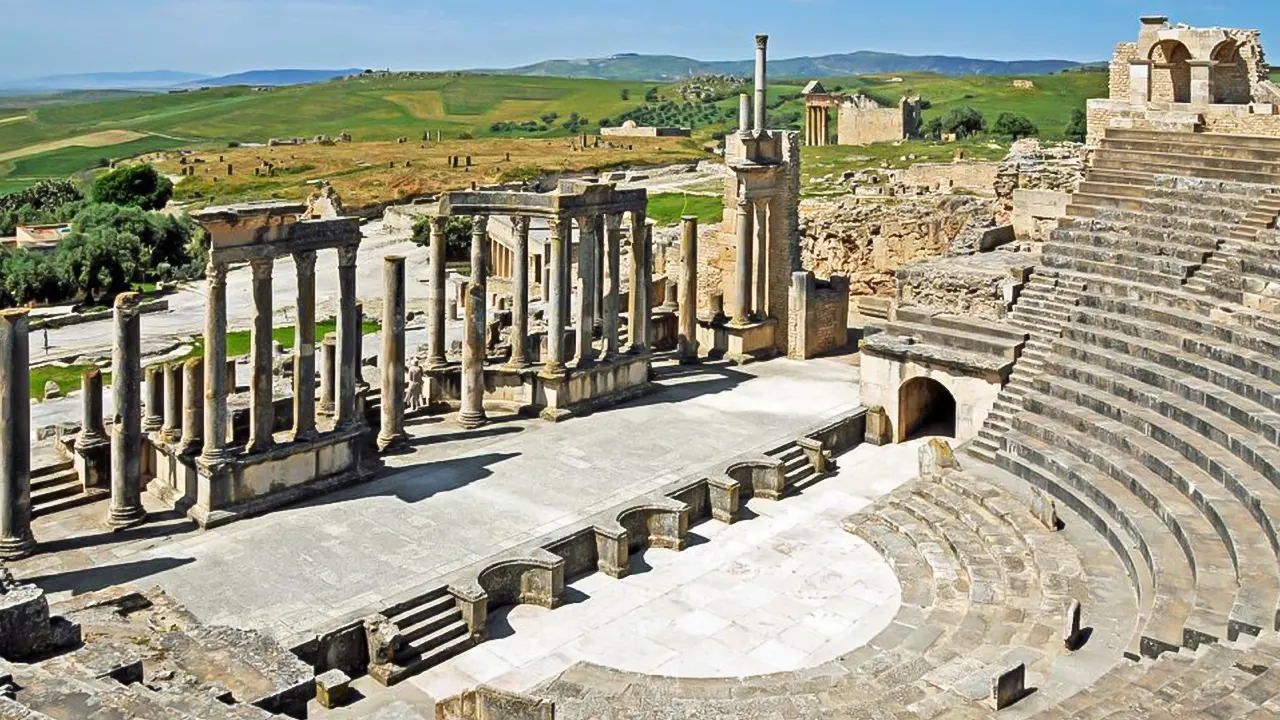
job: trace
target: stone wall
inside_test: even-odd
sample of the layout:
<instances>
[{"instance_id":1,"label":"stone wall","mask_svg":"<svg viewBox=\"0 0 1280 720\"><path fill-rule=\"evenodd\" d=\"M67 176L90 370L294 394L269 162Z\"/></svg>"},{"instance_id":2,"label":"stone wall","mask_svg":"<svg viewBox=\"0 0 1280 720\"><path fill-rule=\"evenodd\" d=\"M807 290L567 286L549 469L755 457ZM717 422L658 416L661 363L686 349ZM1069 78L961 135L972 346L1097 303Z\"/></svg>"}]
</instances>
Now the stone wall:
<instances>
[{"instance_id":1,"label":"stone wall","mask_svg":"<svg viewBox=\"0 0 1280 720\"><path fill-rule=\"evenodd\" d=\"M1035 139L1024 139L1014 143L1009 153L1000 164L994 185L998 202L994 213L999 224L1012 224L1017 238L1043 241L1048 239L1048 233L1065 214L1070 195L1077 191L1085 173L1084 148L1073 143L1045 146Z\"/></svg>"},{"instance_id":2,"label":"stone wall","mask_svg":"<svg viewBox=\"0 0 1280 720\"><path fill-rule=\"evenodd\" d=\"M848 341L849 292L848 279L835 275L826 281L816 279L811 271L793 272L790 299L790 315L788 331L790 339L788 356L794 359L807 359L831 352L845 346Z\"/></svg>"},{"instance_id":3,"label":"stone wall","mask_svg":"<svg viewBox=\"0 0 1280 720\"><path fill-rule=\"evenodd\" d=\"M881 200L846 197L836 200L807 200L800 206L806 227L800 241L801 267L820 277L840 276L848 277L851 296L894 295L894 271L906 264L946 255L952 242L970 220L991 217L990 202L968 196L928 196L901 200Z\"/></svg>"},{"instance_id":4,"label":"stone wall","mask_svg":"<svg viewBox=\"0 0 1280 720\"><path fill-rule=\"evenodd\" d=\"M944 190L948 188L960 188L984 194L993 194L1001 163L991 162L959 161L951 163L918 163L904 170L894 173L894 182L911 187L920 187L935 190Z\"/></svg>"},{"instance_id":5,"label":"stone wall","mask_svg":"<svg viewBox=\"0 0 1280 720\"><path fill-rule=\"evenodd\" d=\"M837 128L837 142L841 145L855 145L902 140L913 132L914 128L907 125L912 107L906 104L891 108L880 107L868 99L858 96L840 104L838 109Z\"/></svg>"},{"instance_id":6,"label":"stone wall","mask_svg":"<svg viewBox=\"0 0 1280 720\"><path fill-rule=\"evenodd\" d=\"M1130 98L1131 89L1130 82L1130 61L1138 58L1138 47L1136 42L1120 42L1117 46L1109 66L1109 97L1114 100L1127 102Z\"/></svg>"},{"instance_id":7,"label":"stone wall","mask_svg":"<svg viewBox=\"0 0 1280 720\"><path fill-rule=\"evenodd\" d=\"M1172 106L1153 103L1150 107L1134 106L1128 103L1108 100L1089 100L1088 105L1088 136L1087 145L1095 147L1101 143L1107 129L1111 127L1142 130L1200 132L1280 137L1280 114L1276 114L1277 107L1267 104L1245 105L1215 105L1197 109L1193 112L1185 106Z\"/></svg>"},{"instance_id":8,"label":"stone wall","mask_svg":"<svg viewBox=\"0 0 1280 720\"><path fill-rule=\"evenodd\" d=\"M1037 258L1034 254L1002 251L997 251L964 257L950 257L908 264L895 272L895 294L898 307L913 307L998 321L1006 317L1019 289L1024 282Z\"/></svg>"}]
</instances>

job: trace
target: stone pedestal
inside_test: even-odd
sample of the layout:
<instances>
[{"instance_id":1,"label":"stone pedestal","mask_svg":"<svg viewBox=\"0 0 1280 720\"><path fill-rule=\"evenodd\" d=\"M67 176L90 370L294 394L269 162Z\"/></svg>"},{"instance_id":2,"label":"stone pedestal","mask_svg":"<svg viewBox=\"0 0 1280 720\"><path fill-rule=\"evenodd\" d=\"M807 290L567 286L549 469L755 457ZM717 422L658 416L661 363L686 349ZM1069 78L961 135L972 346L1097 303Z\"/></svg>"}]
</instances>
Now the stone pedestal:
<instances>
[{"instance_id":1,"label":"stone pedestal","mask_svg":"<svg viewBox=\"0 0 1280 720\"><path fill-rule=\"evenodd\" d=\"M404 256L387 256L384 260L384 297L379 364L381 383L381 426L377 441L379 449L384 451L403 447L407 439L404 429L405 376L405 260Z\"/></svg>"},{"instance_id":2,"label":"stone pedestal","mask_svg":"<svg viewBox=\"0 0 1280 720\"><path fill-rule=\"evenodd\" d=\"M111 429L111 495L107 521L110 527L118 529L135 525L146 519L141 500L142 421L140 350L140 315L141 297L136 293L124 293L116 297L114 311L115 333L113 356L112 386L115 411L115 421Z\"/></svg>"},{"instance_id":3,"label":"stone pedestal","mask_svg":"<svg viewBox=\"0 0 1280 720\"><path fill-rule=\"evenodd\" d=\"M32 662L54 651L79 645L81 641L80 626L60 617L50 617L48 604L44 591L34 585L24 584L9 585L0 596L0 658L12 662Z\"/></svg>"},{"instance_id":4,"label":"stone pedestal","mask_svg":"<svg viewBox=\"0 0 1280 720\"><path fill-rule=\"evenodd\" d=\"M30 432L29 327L27 310L0 310L0 559L16 559L30 554L36 545L31 531L30 458L31 439ZM8 631L13 628L4 627L0 632L0 638L21 641Z\"/></svg>"}]
</instances>

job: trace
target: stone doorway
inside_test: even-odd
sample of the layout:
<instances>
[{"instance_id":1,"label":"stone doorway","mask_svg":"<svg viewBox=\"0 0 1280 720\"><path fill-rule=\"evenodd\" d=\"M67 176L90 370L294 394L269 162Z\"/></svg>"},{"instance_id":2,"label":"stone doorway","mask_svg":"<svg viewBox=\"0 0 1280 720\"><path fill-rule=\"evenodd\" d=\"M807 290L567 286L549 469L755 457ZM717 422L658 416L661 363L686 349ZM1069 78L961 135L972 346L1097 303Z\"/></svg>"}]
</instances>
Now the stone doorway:
<instances>
[{"instance_id":1,"label":"stone doorway","mask_svg":"<svg viewBox=\"0 0 1280 720\"><path fill-rule=\"evenodd\" d=\"M899 390L899 441L904 442L924 436L935 436L956 437L956 401L951 392L938 381L927 377L917 377L904 382Z\"/></svg>"}]
</instances>

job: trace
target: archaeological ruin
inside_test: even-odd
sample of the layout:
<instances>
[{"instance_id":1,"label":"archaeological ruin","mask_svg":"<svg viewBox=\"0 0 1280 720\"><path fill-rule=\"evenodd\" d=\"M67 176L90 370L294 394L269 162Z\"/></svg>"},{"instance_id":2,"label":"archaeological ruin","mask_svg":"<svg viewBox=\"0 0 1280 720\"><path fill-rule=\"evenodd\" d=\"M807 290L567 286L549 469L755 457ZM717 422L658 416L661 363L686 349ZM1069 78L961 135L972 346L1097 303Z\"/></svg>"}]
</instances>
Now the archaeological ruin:
<instances>
[{"instance_id":1,"label":"archaeological ruin","mask_svg":"<svg viewBox=\"0 0 1280 720\"><path fill-rule=\"evenodd\" d=\"M306 204L278 200L211 207L192 215L208 234L208 268L186 311L203 310L203 334L179 341L134 292L117 295L110 317L110 358L82 371L78 396L33 405L30 312L0 310L0 719L47 720L316 718L451 719L1280 717L1280 126L1258 32L1143 20L1138 43L1122 43L1110 68L1110 97L1090 102L1088 145L1016 142L1003 161L936 163L846 177L842 196L801 198L802 146L829 143L828 108L841 109L839 142L871 142L843 113L893 113L899 141L920 121L916 101L877 111L811 83L805 133L768 127L768 36L757 35L754 92L739 97L738 128L725 138L721 222L656 226L647 188L624 172L448 191L362 226L325 185ZM424 218L430 238L414 246L403 218Z\"/></svg>"},{"instance_id":2,"label":"archaeological ruin","mask_svg":"<svg viewBox=\"0 0 1280 720\"><path fill-rule=\"evenodd\" d=\"M837 119L835 145L861 145L902 140L918 136L922 126L921 104L919 97L902 97L896 107L884 107L874 99L861 94L852 95L829 91L817 80L809 83L803 90L805 105L805 146L824 146L831 144L830 115L832 107L836 110Z\"/></svg>"}]
</instances>

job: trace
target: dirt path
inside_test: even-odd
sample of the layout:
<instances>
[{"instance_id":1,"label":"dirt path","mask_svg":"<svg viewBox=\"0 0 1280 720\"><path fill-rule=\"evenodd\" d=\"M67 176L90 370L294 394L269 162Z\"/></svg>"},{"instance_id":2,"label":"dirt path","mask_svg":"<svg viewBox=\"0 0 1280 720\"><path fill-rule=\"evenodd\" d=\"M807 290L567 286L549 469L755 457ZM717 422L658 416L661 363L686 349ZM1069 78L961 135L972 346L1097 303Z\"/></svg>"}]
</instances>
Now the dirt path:
<instances>
[{"instance_id":1,"label":"dirt path","mask_svg":"<svg viewBox=\"0 0 1280 720\"><path fill-rule=\"evenodd\" d=\"M30 145L19 149L0 154L0 162L74 146L87 147L102 147L116 145L146 137L146 134L128 130L107 130L64 139Z\"/></svg>"},{"instance_id":2,"label":"dirt path","mask_svg":"<svg viewBox=\"0 0 1280 720\"><path fill-rule=\"evenodd\" d=\"M29 115L18 115L16 116L6 117L0 118L0 125L3 125L9 123L21 121L29 118Z\"/></svg>"}]
</instances>

